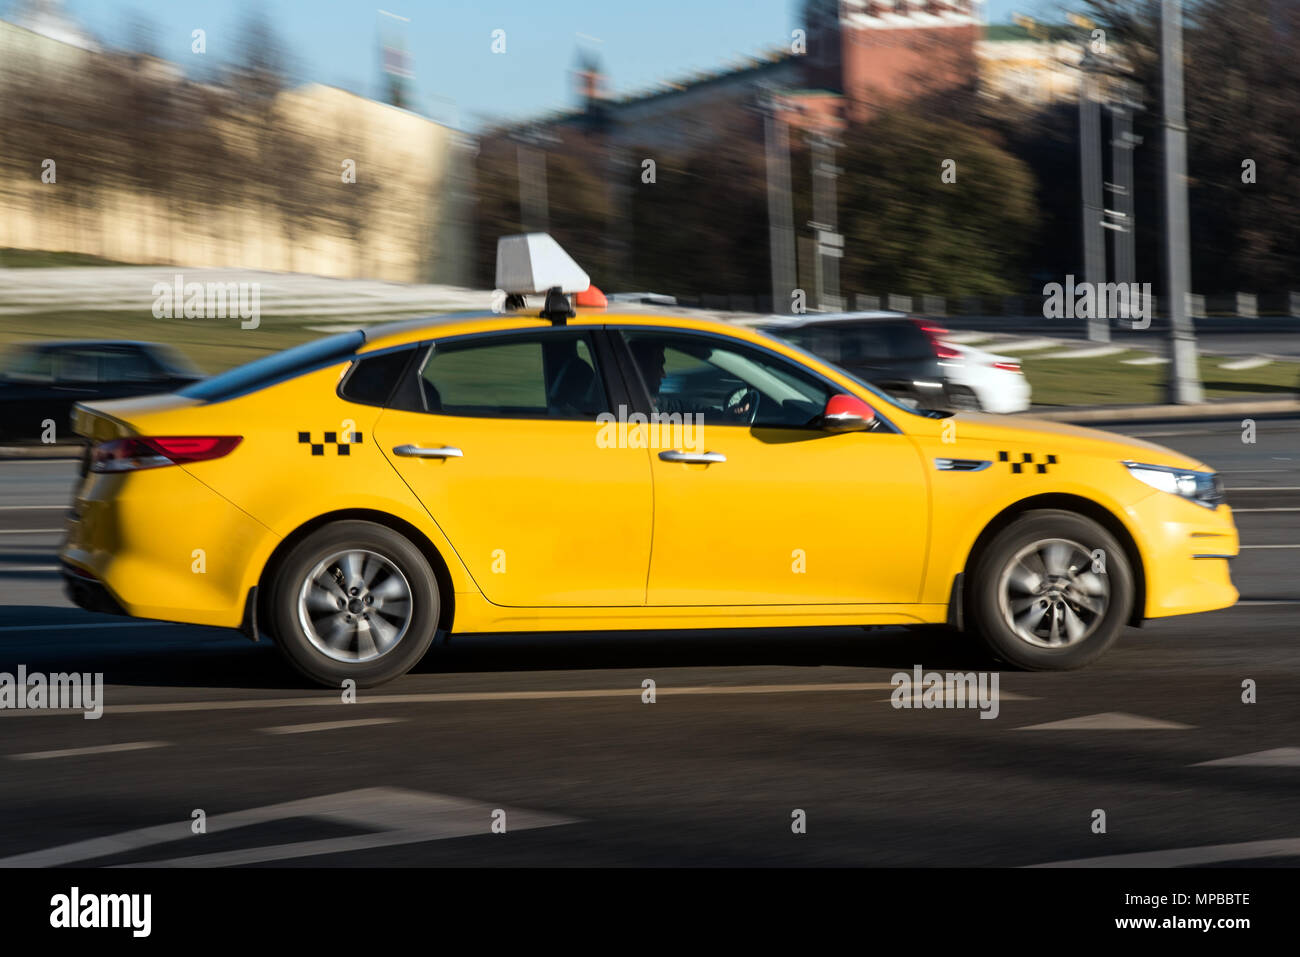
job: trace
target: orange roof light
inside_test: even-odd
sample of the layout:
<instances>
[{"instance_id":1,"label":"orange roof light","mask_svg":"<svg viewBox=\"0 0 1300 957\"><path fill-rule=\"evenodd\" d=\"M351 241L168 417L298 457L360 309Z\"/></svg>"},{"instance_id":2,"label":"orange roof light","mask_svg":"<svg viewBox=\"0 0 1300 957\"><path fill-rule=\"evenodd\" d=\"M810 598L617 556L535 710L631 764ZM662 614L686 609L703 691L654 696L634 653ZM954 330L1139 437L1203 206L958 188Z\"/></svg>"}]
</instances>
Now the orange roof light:
<instances>
[{"instance_id":1,"label":"orange roof light","mask_svg":"<svg viewBox=\"0 0 1300 957\"><path fill-rule=\"evenodd\" d=\"M603 309L607 307L607 300L605 294L593 284L585 290L575 294L575 307L580 308Z\"/></svg>"}]
</instances>

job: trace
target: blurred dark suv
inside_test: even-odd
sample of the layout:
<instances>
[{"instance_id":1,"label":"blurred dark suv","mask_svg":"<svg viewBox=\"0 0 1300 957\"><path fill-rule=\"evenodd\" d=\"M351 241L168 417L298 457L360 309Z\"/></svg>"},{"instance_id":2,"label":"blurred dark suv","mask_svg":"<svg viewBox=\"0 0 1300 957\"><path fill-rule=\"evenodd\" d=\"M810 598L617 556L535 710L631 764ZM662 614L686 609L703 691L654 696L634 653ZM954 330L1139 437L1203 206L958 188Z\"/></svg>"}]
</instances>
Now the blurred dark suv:
<instances>
[{"instance_id":1,"label":"blurred dark suv","mask_svg":"<svg viewBox=\"0 0 1300 957\"><path fill-rule=\"evenodd\" d=\"M808 314L771 320L760 325L763 330L786 340L839 366L887 392L929 408L946 408L953 404L942 361L959 358L959 354L936 337L946 331L926 321L895 312L878 311L836 314Z\"/></svg>"},{"instance_id":2,"label":"blurred dark suv","mask_svg":"<svg viewBox=\"0 0 1300 957\"><path fill-rule=\"evenodd\" d=\"M70 426L71 409L76 402L174 391L205 377L185 356L172 347L156 343L111 340L105 341L63 341L23 343L12 348L0 361L0 440L34 440L42 437L44 420L54 421L56 441L74 438Z\"/></svg>"}]
</instances>

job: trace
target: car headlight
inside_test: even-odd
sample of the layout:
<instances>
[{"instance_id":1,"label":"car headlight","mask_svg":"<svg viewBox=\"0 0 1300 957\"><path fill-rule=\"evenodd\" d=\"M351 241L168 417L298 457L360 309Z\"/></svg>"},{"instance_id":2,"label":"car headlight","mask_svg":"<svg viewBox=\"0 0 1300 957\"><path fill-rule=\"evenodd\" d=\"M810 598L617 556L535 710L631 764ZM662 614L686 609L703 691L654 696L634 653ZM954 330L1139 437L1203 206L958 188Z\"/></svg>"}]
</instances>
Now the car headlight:
<instances>
[{"instance_id":1,"label":"car headlight","mask_svg":"<svg viewBox=\"0 0 1300 957\"><path fill-rule=\"evenodd\" d=\"M1178 495L1210 509L1216 509L1224 500L1223 486L1218 474L1211 472L1203 472L1127 461L1123 463L1134 477L1156 489Z\"/></svg>"}]
</instances>

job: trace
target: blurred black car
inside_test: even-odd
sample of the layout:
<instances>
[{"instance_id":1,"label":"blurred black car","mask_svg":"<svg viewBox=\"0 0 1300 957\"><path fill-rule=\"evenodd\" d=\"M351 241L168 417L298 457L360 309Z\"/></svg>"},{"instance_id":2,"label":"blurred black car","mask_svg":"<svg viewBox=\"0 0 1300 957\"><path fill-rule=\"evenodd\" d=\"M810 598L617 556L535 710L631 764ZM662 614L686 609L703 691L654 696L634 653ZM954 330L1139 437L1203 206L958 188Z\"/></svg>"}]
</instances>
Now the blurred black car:
<instances>
[{"instance_id":1,"label":"blurred black car","mask_svg":"<svg viewBox=\"0 0 1300 957\"><path fill-rule=\"evenodd\" d=\"M205 377L181 352L164 344L130 341L64 341L24 343L12 348L0 361L0 440L39 440L45 431L44 421L53 420L55 441L74 439L69 423L73 404L86 400L117 398L174 391Z\"/></svg>"},{"instance_id":2,"label":"blurred black car","mask_svg":"<svg viewBox=\"0 0 1300 957\"><path fill-rule=\"evenodd\" d=\"M957 359L960 354L937 339L944 330L926 321L895 312L877 311L836 314L807 314L763 322L759 328L835 364L893 395L914 401L924 408L950 408L964 406L962 390L947 381L943 361Z\"/></svg>"}]
</instances>

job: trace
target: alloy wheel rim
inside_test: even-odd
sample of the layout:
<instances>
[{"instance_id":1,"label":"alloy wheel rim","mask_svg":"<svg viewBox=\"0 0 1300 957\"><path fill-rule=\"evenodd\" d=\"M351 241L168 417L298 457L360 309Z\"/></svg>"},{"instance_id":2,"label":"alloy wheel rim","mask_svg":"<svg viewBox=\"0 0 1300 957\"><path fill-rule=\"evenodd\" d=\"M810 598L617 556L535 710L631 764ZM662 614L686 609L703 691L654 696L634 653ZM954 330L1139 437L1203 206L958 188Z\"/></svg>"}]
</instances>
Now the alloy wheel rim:
<instances>
[{"instance_id":1,"label":"alloy wheel rim","mask_svg":"<svg viewBox=\"0 0 1300 957\"><path fill-rule=\"evenodd\" d=\"M395 563L379 553L364 549L347 549L332 554L316 564L305 578L298 597L299 620L308 639L319 652L336 661L357 664L372 661L392 651L401 641L409 629L413 611L412 591L409 582Z\"/></svg>"},{"instance_id":2,"label":"alloy wheel rim","mask_svg":"<svg viewBox=\"0 0 1300 957\"><path fill-rule=\"evenodd\" d=\"M1095 632L1105 617L1110 604L1110 585L1105 573L1093 571L1093 553L1076 542L1058 537L1035 542L1022 548L1004 567L998 585L999 608L1007 627L1022 640L1035 647L1058 650L1079 644Z\"/></svg>"}]
</instances>

